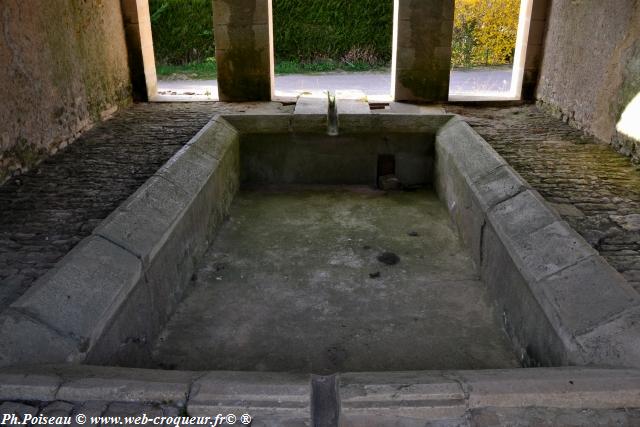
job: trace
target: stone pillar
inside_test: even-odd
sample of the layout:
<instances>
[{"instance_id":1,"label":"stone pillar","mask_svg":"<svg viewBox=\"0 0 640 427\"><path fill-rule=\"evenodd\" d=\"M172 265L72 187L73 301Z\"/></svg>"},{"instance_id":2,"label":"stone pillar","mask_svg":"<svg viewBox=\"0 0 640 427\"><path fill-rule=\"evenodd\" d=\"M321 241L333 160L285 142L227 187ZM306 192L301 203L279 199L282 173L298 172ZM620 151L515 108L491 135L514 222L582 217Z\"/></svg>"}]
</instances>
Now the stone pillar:
<instances>
[{"instance_id":1,"label":"stone pillar","mask_svg":"<svg viewBox=\"0 0 640 427\"><path fill-rule=\"evenodd\" d=\"M526 44L526 51L524 63L524 68L521 97L525 100L534 100L543 53L544 43L546 32L548 11L550 4L550 0L528 0L532 2L531 9L529 29Z\"/></svg>"},{"instance_id":2,"label":"stone pillar","mask_svg":"<svg viewBox=\"0 0 640 427\"><path fill-rule=\"evenodd\" d=\"M270 101L273 90L273 41L271 20L272 6L272 0L213 0L214 16L214 34L216 46L217 74L219 97L220 101Z\"/></svg>"},{"instance_id":3,"label":"stone pillar","mask_svg":"<svg viewBox=\"0 0 640 427\"><path fill-rule=\"evenodd\" d=\"M448 98L451 63L451 49L454 9L454 0L394 0L394 25L392 75L392 98L397 101L406 101L425 102L446 101Z\"/></svg>"},{"instance_id":4,"label":"stone pillar","mask_svg":"<svg viewBox=\"0 0 640 427\"><path fill-rule=\"evenodd\" d=\"M121 0L121 6L125 31L128 53L128 57L132 86L132 91L133 99L137 101L147 101L156 94L157 86L157 80L152 39L150 16L148 0Z\"/></svg>"}]
</instances>

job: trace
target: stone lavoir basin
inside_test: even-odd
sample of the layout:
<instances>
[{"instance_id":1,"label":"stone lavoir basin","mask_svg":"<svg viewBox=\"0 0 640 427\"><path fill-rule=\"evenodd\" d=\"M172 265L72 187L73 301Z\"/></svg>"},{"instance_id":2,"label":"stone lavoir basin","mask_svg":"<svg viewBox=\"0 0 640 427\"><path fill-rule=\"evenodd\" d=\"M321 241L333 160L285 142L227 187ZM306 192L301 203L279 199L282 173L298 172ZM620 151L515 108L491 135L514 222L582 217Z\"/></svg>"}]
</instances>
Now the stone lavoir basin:
<instances>
[{"instance_id":1,"label":"stone lavoir basin","mask_svg":"<svg viewBox=\"0 0 640 427\"><path fill-rule=\"evenodd\" d=\"M190 413L242 406L283 422L334 417L375 425L358 419L383 407L408 420L435 420L468 409L473 399L464 385L502 377L502 386L517 394L516 385L538 377L530 367L596 366L610 368L640 368L640 307L637 294L494 150L461 119L453 115L341 114L336 135L328 135L326 114L217 115L190 142L31 289L0 316L0 363L3 367L26 365L95 365L150 369L154 372L209 371L218 391L205 400L201 385L186 403ZM568 373L540 370L540 378L559 378ZM518 405L537 406L521 396ZM501 406L490 399L483 404Z\"/></svg>"}]
</instances>

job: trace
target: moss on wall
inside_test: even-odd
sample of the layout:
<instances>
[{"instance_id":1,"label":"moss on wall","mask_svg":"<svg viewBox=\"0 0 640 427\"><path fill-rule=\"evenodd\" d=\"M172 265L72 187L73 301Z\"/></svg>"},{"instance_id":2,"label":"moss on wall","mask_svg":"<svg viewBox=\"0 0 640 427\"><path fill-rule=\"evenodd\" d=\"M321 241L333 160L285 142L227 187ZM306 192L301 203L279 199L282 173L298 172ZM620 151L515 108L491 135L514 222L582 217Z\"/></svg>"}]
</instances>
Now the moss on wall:
<instances>
[{"instance_id":1,"label":"moss on wall","mask_svg":"<svg viewBox=\"0 0 640 427\"><path fill-rule=\"evenodd\" d=\"M604 141L610 143L622 153L640 163L640 141L617 132L616 127L622 113L634 97L640 93L640 2L632 0L621 0L613 2L604 2L596 0L582 0L570 2L552 2L539 83L536 96L541 106L574 126L582 129Z\"/></svg>"},{"instance_id":2,"label":"moss on wall","mask_svg":"<svg viewBox=\"0 0 640 427\"><path fill-rule=\"evenodd\" d=\"M18 0L0 1L0 99L0 120L5 124L0 131L0 183L13 174L24 172L49 154L73 140L77 135L110 112L130 102L130 82L120 2L113 0L69 0L62 2L26 2Z\"/></svg>"}]
</instances>

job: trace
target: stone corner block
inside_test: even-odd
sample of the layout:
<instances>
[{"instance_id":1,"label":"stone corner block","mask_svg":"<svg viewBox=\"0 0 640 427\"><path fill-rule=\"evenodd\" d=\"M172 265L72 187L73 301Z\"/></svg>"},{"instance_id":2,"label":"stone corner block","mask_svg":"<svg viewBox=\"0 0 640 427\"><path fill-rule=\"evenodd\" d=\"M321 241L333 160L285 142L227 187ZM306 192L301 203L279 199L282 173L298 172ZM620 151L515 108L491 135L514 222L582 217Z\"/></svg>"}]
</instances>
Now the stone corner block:
<instances>
[{"instance_id":1,"label":"stone corner block","mask_svg":"<svg viewBox=\"0 0 640 427\"><path fill-rule=\"evenodd\" d=\"M11 308L7 308L0 316L0 367L47 363L75 363L83 361L86 355L79 343L71 338L60 335L42 323Z\"/></svg>"},{"instance_id":2,"label":"stone corner block","mask_svg":"<svg viewBox=\"0 0 640 427\"><path fill-rule=\"evenodd\" d=\"M449 120L438 132L436 136L436 144L438 147L438 151L451 158L453 163L460 173L469 178L470 181L474 181L484 175L501 166L507 165L506 161L479 135L466 123L466 122L454 118Z\"/></svg>"},{"instance_id":3,"label":"stone corner block","mask_svg":"<svg viewBox=\"0 0 640 427\"><path fill-rule=\"evenodd\" d=\"M182 189L161 177L153 176L140 188L112 213L94 230L94 234L101 236L126 249L142 260L143 264L147 266L161 248L166 235L178 218L185 207L189 202L189 195Z\"/></svg>"},{"instance_id":4,"label":"stone corner block","mask_svg":"<svg viewBox=\"0 0 640 427\"><path fill-rule=\"evenodd\" d=\"M74 338L85 351L98 339L109 321L118 311L119 307L142 278L142 267L140 261L129 252L98 236L89 236L62 259L51 273L46 275L16 302L12 306L47 324L54 330Z\"/></svg>"},{"instance_id":5,"label":"stone corner block","mask_svg":"<svg viewBox=\"0 0 640 427\"><path fill-rule=\"evenodd\" d=\"M212 157L213 159L220 160L230 145L238 141L239 135L239 131L226 120L224 116L218 115L208 122L185 146L193 147L208 156Z\"/></svg>"}]
</instances>

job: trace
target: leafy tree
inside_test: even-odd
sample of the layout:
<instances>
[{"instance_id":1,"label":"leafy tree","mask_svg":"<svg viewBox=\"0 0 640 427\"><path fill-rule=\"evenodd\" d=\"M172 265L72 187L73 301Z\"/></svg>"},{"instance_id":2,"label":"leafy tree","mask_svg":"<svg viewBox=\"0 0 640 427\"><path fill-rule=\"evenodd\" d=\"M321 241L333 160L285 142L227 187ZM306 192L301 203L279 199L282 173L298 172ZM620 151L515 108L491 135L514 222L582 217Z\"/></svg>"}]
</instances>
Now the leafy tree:
<instances>
[{"instance_id":1,"label":"leafy tree","mask_svg":"<svg viewBox=\"0 0 640 427\"><path fill-rule=\"evenodd\" d=\"M454 19L454 28L452 48L452 62L454 66L463 67L478 65L488 65L507 64L512 62L516 39L519 15L520 0L456 0L456 7Z\"/></svg>"}]
</instances>

